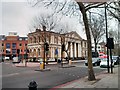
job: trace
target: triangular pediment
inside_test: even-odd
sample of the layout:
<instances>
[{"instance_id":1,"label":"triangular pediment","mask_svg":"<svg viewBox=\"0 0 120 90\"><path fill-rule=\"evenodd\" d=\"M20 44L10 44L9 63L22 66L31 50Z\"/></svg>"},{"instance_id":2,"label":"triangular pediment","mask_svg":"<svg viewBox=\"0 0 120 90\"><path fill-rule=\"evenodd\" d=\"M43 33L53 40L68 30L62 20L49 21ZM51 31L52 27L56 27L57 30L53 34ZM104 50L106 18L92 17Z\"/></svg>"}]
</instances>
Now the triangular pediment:
<instances>
[{"instance_id":1,"label":"triangular pediment","mask_svg":"<svg viewBox=\"0 0 120 90\"><path fill-rule=\"evenodd\" d=\"M82 40L82 39L79 34L75 31L72 31L72 32L65 34L68 36L75 39Z\"/></svg>"}]
</instances>

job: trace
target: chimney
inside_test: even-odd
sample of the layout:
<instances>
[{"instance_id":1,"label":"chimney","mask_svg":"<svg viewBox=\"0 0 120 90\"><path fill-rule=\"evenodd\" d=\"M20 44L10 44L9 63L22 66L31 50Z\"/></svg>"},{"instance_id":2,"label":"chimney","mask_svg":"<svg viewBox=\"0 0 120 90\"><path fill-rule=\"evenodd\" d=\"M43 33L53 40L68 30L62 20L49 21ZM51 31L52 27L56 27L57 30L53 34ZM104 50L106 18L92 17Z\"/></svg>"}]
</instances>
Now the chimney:
<instances>
[{"instance_id":1,"label":"chimney","mask_svg":"<svg viewBox=\"0 0 120 90\"><path fill-rule=\"evenodd\" d=\"M36 32L42 31L38 28L37 27Z\"/></svg>"},{"instance_id":2,"label":"chimney","mask_svg":"<svg viewBox=\"0 0 120 90\"><path fill-rule=\"evenodd\" d=\"M43 31L46 31L46 26L43 25L42 28L43 26Z\"/></svg>"}]
</instances>

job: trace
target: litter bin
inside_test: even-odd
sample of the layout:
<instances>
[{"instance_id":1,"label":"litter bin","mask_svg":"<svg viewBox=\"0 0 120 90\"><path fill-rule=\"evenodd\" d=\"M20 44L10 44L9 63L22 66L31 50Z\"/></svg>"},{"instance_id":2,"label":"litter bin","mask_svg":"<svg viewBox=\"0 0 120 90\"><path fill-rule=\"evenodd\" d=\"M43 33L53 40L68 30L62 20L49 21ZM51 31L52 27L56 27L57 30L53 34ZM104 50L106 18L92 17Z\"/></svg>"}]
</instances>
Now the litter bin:
<instances>
[{"instance_id":1,"label":"litter bin","mask_svg":"<svg viewBox=\"0 0 120 90\"><path fill-rule=\"evenodd\" d=\"M37 83L35 81L31 81L28 86L29 88L29 90L37 90Z\"/></svg>"},{"instance_id":2,"label":"litter bin","mask_svg":"<svg viewBox=\"0 0 120 90\"><path fill-rule=\"evenodd\" d=\"M61 63L61 61L62 60L58 59L58 63Z\"/></svg>"}]
</instances>

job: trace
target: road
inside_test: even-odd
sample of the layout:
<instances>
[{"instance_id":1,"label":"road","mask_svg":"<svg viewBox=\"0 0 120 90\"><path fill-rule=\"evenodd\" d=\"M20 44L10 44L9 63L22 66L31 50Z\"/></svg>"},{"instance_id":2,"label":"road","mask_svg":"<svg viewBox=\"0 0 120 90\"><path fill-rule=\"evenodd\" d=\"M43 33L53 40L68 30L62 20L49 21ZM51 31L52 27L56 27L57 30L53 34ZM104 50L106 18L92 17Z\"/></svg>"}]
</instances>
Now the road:
<instances>
[{"instance_id":1,"label":"road","mask_svg":"<svg viewBox=\"0 0 120 90\"><path fill-rule=\"evenodd\" d=\"M4 62L2 65L2 87L5 88L28 88L28 86L29 82L33 80L37 82L38 86L38 88L52 88L56 86L58 86L62 84L64 84L71 81L76 80L88 75L87 68L88 67L84 66L84 63L80 62L82 63L74 63L74 66L76 67L65 68L61 68L57 66L59 65L49 65L46 67L51 69L52 70L43 72L39 71L35 71L39 69L39 67L17 67L12 64L13 63L8 62ZM102 69L97 66L98 67L94 67L94 72L97 73L101 72L102 71L107 69Z\"/></svg>"}]
</instances>

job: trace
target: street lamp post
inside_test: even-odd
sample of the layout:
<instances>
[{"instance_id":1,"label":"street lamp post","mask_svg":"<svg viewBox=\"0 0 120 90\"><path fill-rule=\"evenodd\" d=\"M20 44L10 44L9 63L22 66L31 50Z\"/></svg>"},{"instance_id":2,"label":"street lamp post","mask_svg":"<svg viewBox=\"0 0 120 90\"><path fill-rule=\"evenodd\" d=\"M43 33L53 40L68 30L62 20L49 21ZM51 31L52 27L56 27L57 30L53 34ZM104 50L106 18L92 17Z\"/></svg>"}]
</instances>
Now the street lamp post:
<instances>
[{"instance_id":1,"label":"street lamp post","mask_svg":"<svg viewBox=\"0 0 120 90\"><path fill-rule=\"evenodd\" d=\"M106 12L107 7L105 3L105 21L106 25L105 23L106 27L106 44L108 41L107 42L108 36L108 35L107 22L107 10ZM110 72L109 67L109 55L108 46L107 49L107 64L108 74Z\"/></svg>"}]
</instances>

